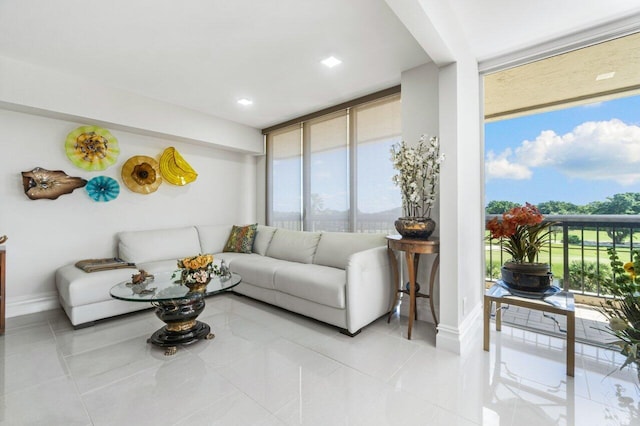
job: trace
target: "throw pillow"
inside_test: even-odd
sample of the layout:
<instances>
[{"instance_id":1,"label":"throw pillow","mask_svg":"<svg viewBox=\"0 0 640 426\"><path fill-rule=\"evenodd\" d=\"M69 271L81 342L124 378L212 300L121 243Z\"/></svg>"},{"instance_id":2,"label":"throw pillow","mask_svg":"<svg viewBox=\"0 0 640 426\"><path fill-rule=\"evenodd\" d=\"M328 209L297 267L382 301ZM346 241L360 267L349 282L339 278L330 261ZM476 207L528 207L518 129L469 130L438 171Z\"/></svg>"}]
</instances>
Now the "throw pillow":
<instances>
[{"instance_id":1,"label":"throw pillow","mask_svg":"<svg viewBox=\"0 0 640 426\"><path fill-rule=\"evenodd\" d=\"M233 226L231 232L223 250L223 252L252 253L252 249L257 229L257 224L258 223L244 226Z\"/></svg>"}]
</instances>

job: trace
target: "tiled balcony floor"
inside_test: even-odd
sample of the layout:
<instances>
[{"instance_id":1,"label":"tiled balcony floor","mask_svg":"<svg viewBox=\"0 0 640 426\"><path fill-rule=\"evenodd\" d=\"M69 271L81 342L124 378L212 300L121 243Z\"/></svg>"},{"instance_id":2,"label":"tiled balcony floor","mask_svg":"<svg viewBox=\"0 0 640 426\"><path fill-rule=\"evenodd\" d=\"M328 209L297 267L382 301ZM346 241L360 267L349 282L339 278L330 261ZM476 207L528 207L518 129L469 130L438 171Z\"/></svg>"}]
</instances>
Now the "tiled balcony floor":
<instances>
[{"instance_id":1,"label":"tiled balcony floor","mask_svg":"<svg viewBox=\"0 0 640 426\"><path fill-rule=\"evenodd\" d=\"M508 306L503 310L502 317L504 323L515 327L537 331L555 336L563 337L566 329L566 317L563 315L557 315L545 313L535 310L504 304ZM591 307L584 305L576 305L576 341L593 345L604 347L615 339L606 329L607 321L604 316Z\"/></svg>"}]
</instances>

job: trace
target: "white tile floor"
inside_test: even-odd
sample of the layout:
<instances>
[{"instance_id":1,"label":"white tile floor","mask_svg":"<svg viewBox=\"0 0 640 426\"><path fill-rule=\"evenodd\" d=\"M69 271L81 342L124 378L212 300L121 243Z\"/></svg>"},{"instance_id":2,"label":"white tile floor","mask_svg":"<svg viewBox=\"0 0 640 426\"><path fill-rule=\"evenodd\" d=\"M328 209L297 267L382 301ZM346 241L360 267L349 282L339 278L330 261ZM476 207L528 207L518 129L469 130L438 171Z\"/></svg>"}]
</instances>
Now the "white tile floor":
<instances>
[{"instance_id":1,"label":"white tile floor","mask_svg":"<svg viewBox=\"0 0 640 426\"><path fill-rule=\"evenodd\" d=\"M0 424L17 425L439 425L453 426L488 425L494 426L561 425L640 425L640 393L634 371L615 369L622 357L611 351L577 343L575 379L565 376L565 342L561 339L506 326L501 333L492 332L491 352L482 351L480 325L472 349L463 357L435 348L434 326L420 321L415 326L412 341L406 340L406 318L380 319L353 339L340 334L333 328L233 294L208 299L202 319L211 325L216 339L198 342L179 350L174 357L165 357L162 350L147 344L145 339L162 324L151 311L106 321L88 329L73 330L61 310L8 319L8 331L0 340Z\"/></svg>"}]
</instances>

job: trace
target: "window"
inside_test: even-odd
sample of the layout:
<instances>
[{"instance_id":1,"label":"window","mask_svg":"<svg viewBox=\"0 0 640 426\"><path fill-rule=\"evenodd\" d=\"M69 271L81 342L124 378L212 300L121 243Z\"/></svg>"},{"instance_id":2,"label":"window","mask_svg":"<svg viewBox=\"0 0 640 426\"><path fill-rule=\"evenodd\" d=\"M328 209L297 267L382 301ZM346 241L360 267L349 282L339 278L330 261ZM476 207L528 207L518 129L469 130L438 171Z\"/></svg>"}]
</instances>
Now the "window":
<instances>
[{"instance_id":1,"label":"window","mask_svg":"<svg viewBox=\"0 0 640 426\"><path fill-rule=\"evenodd\" d=\"M306 193L310 194L309 203L304 210L309 213L304 223L304 230L316 231L320 230L331 231L349 231L349 208L350 204L349 185L349 167L347 111L305 123L303 130L305 137L304 150L309 156L308 169L309 185Z\"/></svg>"},{"instance_id":2,"label":"window","mask_svg":"<svg viewBox=\"0 0 640 426\"><path fill-rule=\"evenodd\" d=\"M395 232L394 221L402 215L401 195L399 189L392 183L391 178L395 173L390 158L390 151L392 145L401 141L401 105L399 97L395 102L376 102L363 106L355 111L356 159L356 179L357 185L355 219L355 230L362 232Z\"/></svg>"},{"instance_id":3,"label":"window","mask_svg":"<svg viewBox=\"0 0 640 426\"><path fill-rule=\"evenodd\" d=\"M401 195L390 179L394 173L390 159L390 145L401 141L401 106L399 93L383 98L353 106L304 121L295 125L267 132L267 180L268 184L267 221L269 225L290 229L316 231L390 232L394 229L393 222L401 213Z\"/></svg>"},{"instance_id":4,"label":"window","mask_svg":"<svg viewBox=\"0 0 640 426\"><path fill-rule=\"evenodd\" d=\"M280 227L295 230L302 230L302 151L301 132L298 125L294 128L287 128L269 135L268 140L268 149L270 182L269 186L277 189L270 192L268 211L272 212L268 221Z\"/></svg>"}]
</instances>

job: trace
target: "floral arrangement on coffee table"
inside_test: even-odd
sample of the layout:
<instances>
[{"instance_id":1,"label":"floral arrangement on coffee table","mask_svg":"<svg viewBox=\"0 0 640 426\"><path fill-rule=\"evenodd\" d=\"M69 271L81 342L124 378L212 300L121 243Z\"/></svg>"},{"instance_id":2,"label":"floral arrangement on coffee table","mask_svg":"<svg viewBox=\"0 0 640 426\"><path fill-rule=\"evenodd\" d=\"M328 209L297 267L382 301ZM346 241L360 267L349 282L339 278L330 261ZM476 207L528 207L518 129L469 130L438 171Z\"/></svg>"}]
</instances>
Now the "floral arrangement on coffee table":
<instances>
[{"instance_id":1,"label":"floral arrangement on coffee table","mask_svg":"<svg viewBox=\"0 0 640 426\"><path fill-rule=\"evenodd\" d=\"M210 254L198 254L200 255L179 259L177 262L178 270L174 272L173 278L179 277L181 285L185 285L191 288L203 289L214 276L220 276L220 271L218 266L213 264L214 257Z\"/></svg>"}]
</instances>

